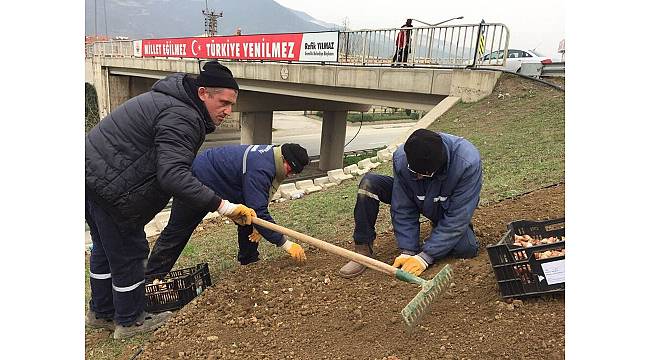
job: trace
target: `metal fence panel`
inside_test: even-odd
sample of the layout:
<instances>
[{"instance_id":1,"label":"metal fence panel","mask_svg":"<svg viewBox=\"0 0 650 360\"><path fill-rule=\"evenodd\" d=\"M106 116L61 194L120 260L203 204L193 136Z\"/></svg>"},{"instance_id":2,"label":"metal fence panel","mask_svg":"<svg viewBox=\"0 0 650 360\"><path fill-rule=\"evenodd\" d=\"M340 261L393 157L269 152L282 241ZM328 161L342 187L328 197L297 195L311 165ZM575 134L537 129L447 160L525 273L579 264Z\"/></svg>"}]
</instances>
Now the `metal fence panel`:
<instances>
[{"instance_id":1,"label":"metal fence panel","mask_svg":"<svg viewBox=\"0 0 650 360\"><path fill-rule=\"evenodd\" d=\"M416 27L410 28L410 47L405 65L412 66L439 66L462 67L474 65L483 65L500 66L505 64L509 37L509 31L505 25L496 23L482 23L484 24L425 27ZM396 44L401 28L390 29L350 31L340 32L339 63L359 65L372 64L380 65L393 64L393 58L396 57L397 48ZM485 45L483 51L477 53L480 37Z\"/></svg>"}]
</instances>

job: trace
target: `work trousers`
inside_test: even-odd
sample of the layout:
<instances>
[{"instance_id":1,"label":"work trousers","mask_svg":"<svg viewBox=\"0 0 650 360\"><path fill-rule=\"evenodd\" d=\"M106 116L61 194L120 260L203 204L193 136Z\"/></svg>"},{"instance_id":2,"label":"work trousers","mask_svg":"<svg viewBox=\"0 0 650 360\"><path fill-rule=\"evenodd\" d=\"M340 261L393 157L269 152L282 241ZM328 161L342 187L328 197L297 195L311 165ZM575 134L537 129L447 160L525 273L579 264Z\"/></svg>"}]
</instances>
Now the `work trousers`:
<instances>
[{"instance_id":1,"label":"work trousers","mask_svg":"<svg viewBox=\"0 0 650 360\"><path fill-rule=\"evenodd\" d=\"M407 46L403 48L396 48L396 50L392 60L393 63L407 63L409 54L410 48L411 47Z\"/></svg>"},{"instance_id":2,"label":"work trousers","mask_svg":"<svg viewBox=\"0 0 650 360\"><path fill-rule=\"evenodd\" d=\"M372 245L376 237L375 227L379 209L380 202L387 204L391 204L392 189L394 180L393 177L371 173L367 173L360 181L354 211L355 227L353 235L354 242L359 245L364 244ZM463 258L469 258L477 255L478 247L473 230L472 224L470 223L466 233L453 249L451 249L451 255ZM435 228L437 221L432 221L432 227Z\"/></svg>"},{"instance_id":3,"label":"work trousers","mask_svg":"<svg viewBox=\"0 0 650 360\"><path fill-rule=\"evenodd\" d=\"M125 326L133 324L140 314L144 311L145 294L144 266L149 250L144 229L126 229L119 226L103 209L90 199L85 200L85 218L90 229L93 245L90 256L90 279L91 293L90 308L98 318L111 318L118 324Z\"/></svg>"},{"instance_id":4,"label":"work trousers","mask_svg":"<svg viewBox=\"0 0 650 360\"><path fill-rule=\"evenodd\" d=\"M166 274L171 270L188 242L193 232L208 212L204 210L200 210L188 205L175 198L172 203L172 208L169 221L157 240L147 262L146 271L147 276L155 274ZM248 264L259 260L258 244L250 241L248 237L252 232L253 227L249 225L247 226L238 226L238 241L239 245L238 260L242 265Z\"/></svg>"}]
</instances>

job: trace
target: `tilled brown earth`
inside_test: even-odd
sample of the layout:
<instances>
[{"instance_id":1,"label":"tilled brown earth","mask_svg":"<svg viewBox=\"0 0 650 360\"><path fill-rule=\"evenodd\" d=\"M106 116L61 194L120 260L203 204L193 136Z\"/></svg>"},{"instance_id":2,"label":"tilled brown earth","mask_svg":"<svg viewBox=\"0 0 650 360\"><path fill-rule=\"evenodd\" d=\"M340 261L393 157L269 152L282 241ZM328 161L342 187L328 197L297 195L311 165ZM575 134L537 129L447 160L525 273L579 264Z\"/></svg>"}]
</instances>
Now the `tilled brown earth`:
<instances>
[{"instance_id":1,"label":"tilled brown earth","mask_svg":"<svg viewBox=\"0 0 650 360\"><path fill-rule=\"evenodd\" d=\"M474 226L482 244L479 256L470 260L448 259L427 270L422 277L431 278L448 262L454 269L454 285L434 303L432 310L411 333L406 331L399 312L418 292L417 286L400 282L386 275L370 270L354 280L343 279L336 273L345 260L337 256L309 248L307 265L297 266L286 258L275 261L263 261L247 266L239 266L226 278L221 279L178 313L152 336L137 359L440 359L563 359L565 347L564 297L560 296L516 301L509 304L502 301L485 247L498 241L508 222L519 219L540 220L564 216L564 185L559 185L478 209L474 217ZM392 233L379 234L376 244L378 260L391 263L398 254ZM429 233L430 225L423 224L423 236Z\"/></svg>"}]
</instances>

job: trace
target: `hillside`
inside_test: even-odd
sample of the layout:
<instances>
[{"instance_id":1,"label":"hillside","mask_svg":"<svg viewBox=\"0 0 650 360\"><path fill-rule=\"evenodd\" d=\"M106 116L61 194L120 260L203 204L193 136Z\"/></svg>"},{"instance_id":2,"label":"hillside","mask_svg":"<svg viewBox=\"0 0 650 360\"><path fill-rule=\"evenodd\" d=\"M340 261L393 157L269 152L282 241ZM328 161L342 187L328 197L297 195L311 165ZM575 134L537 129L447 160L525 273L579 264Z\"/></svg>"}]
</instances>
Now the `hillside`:
<instances>
[{"instance_id":1,"label":"hillside","mask_svg":"<svg viewBox=\"0 0 650 360\"><path fill-rule=\"evenodd\" d=\"M85 35L95 34L95 18L97 18L97 33L105 34L107 30L110 36L127 36L131 38L151 38L196 36L204 33L204 19L202 11L207 3L203 0L187 0L183 1L155 0L123 1L119 0L85 0ZM337 25L321 22L305 13L286 8L272 0L243 0L239 1L209 0L208 7L218 12L223 12L223 17L218 18L218 34L223 35L234 34L237 28L241 28L243 34L317 31L331 30Z\"/></svg>"}]
</instances>

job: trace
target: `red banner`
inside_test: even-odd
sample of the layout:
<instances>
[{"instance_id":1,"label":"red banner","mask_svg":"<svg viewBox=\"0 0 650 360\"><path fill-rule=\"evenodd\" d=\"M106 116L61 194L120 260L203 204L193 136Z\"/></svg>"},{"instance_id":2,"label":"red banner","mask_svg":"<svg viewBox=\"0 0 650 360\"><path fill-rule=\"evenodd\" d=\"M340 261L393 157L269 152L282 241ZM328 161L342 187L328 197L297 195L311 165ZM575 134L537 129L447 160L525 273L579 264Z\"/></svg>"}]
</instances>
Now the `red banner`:
<instances>
[{"instance_id":1,"label":"red banner","mask_svg":"<svg viewBox=\"0 0 650 360\"><path fill-rule=\"evenodd\" d=\"M317 32L309 33L271 34L209 37L146 39L134 42L134 55L144 57L162 57L234 59L245 60L296 61L337 61L338 53L338 32Z\"/></svg>"},{"instance_id":2,"label":"red banner","mask_svg":"<svg viewBox=\"0 0 650 360\"><path fill-rule=\"evenodd\" d=\"M261 60L282 60L295 61L299 60L303 34L282 34L248 35L220 37L190 38L146 39L142 39L142 57L180 57Z\"/></svg>"}]
</instances>

